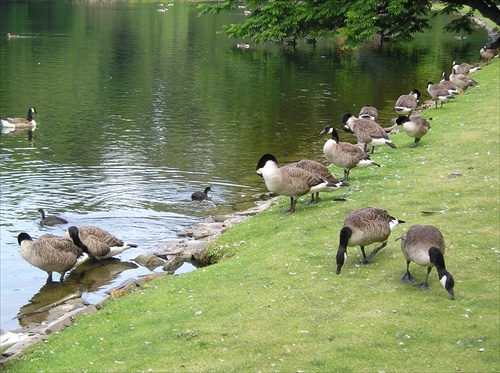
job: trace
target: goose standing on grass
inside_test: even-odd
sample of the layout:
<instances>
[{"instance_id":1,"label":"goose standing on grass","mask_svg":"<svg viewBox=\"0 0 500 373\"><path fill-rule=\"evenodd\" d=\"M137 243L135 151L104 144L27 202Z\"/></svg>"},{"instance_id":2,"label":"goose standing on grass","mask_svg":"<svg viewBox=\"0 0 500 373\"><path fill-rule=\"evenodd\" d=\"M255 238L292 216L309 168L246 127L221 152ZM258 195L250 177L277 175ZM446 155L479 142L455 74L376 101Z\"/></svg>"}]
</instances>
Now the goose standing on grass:
<instances>
[{"instance_id":1,"label":"goose standing on grass","mask_svg":"<svg viewBox=\"0 0 500 373\"><path fill-rule=\"evenodd\" d=\"M483 59L486 59L487 65L488 65L491 59L495 57L496 54L494 50L486 48L486 46L483 46L480 51L480 54Z\"/></svg>"},{"instance_id":2,"label":"goose standing on grass","mask_svg":"<svg viewBox=\"0 0 500 373\"><path fill-rule=\"evenodd\" d=\"M460 92L457 88L455 84L449 80L449 77L447 73L445 72L442 73L443 78L439 83L442 87L446 88L450 94L459 94Z\"/></svg>"},{"instance_id":3,"label":"goose standing on grass","mask_svg":"<svg viewBox=\"0 0 500 373\"><path fill-rule=\"evenodd\" d=\"M42 209L37 209L38 213L39 213L41 218L40 223L41 225L52 226L59 224L64 224L68 223L68 221L64 219L57 216L53 215L46 216L44 210Z\"/></svg>"},{"instance_id":4,"label":"goose standing on grass","mask_svg":"<svg viewBox=\"0 0 500 373\"><path fill-rule=\"evenodd\" d=\"M18 129L23 128L31 128L37 125L33 118L33 114L39 114L35 111L37 110L33 107L30 107L28 111L27 118L10 118L2 119L0 120L3 127L16 128Z\"/></svg>"},{"instance_id":5,"label":"goose standing on grass","mask_svg":"<svg viewBox=\"0 0 500 373\"><path fill-rule=\"evenodd\" d=\"M431 82L430 81L427 85L427 90L430 95L435 103L435 107L437 110L437 105L439 101L441 104L441 109L444 102L448 102L450 100L454 98L452 94L449 93L448 89L447 89L439 84L435 84Z\"/></svg>"},{"instance_id":6,"label":"goose standing on grass","mask_svg":"<svg viewBox=\"0 0 500 373\"><path fill-rule=\"evenodd\" d=\"M208 198L209 198L208 193L212 191L210 187L207 187L203 190L205 191L197 191L192 194L191 197L192 200L202 201Z\"/></svg>"},{"instance_id":7,"label":"goose standing on grass","mask_svg":"<svg viewBox=\"0 0 500 373\"><path fill-rule=\"evenodd\" d=\"M397 125L402 125L404 130L407 134L409 136L415 139L414 144L412 147L416 147L419 142L424 135L430 130L430 126L427 120L417 115L414 115L410 117L404 116L400 116L396 121Z\"/></svg>"},{"instance_id":8,"label":"goose standing on grass","mask_svg":"<svg viewBox=\"0 0 500 373\"><path fill-rule=\"evenodd\" d=\"M466 75L481 69L481 68L478 64L474 65L466 63L460 63L456 61L453 61L452 65L452 69L454 66L458 74L461 74Z\"/></svg>"},{"instance_id":9,"label":"goose standing on grass","mask_svg":"<svg viewBox=\"0 0 500 373\"><path fill-rule=\"evenodd\" d=\"M60 282L63 281L65 273L75 267L80 265L89 259L89 254L75 245L72 241L49 234L44 234L34 241L27 232L18 234L18 242L20 246L20 254L22 258L32 265L48 273L48 277L47 281L52 281L52 273L56 272L60 274Z\"/></svg>"},{"instance_id":10,"label":"goose standing on grass","mask_svg":"<svg viewBox=\"0 0 500 373\"><path fill-rule=\"evenodd\" d=\"M454 299L454 278L446 269L444 260L445 244L442 233L434 226L413 225L402 237L401 248L406 260L406 273L401 279L402 282L414 282L416 279L410 274L409 269L410 262L412 261L421 266L427 267L427 272L426 277L423 283L415 286L422 290L431 289L428 285L428 277L434 265L438 273L439 280L442 285L448 292L452 300Z\"/></svg>"},{"instance_id":11,"label":"goose standing on grass","mask_svg":"<svg viewBox=\"0 0 500 373\"><path fill-rule=\"evenodd\" d=\"M338 167L344 168L344 182L348 181L350 170L354 168L362 168L370 166L375 166L380 167L380 165L371 160L368 154L359 147L353 144L346 142L340 142L337 131L331 126L327 125L320 133L321 135L326 134L331 134L332 137L325 142L323 149L324 155L328 161Z\"/></svg>"},{"instance_id":12,"label":"goose standing on grass","mask_svg":"<svg viewBox=\"0 0 500 373\"><path fill-rule=\"evenodd\" d=\"M302 196L309 193L323 192L327 190L337 190L340 186L337 184L330 183L320 178L314 174L298 167L283 167L279 168L276 157L270 154L265 154L260 159L256 167L257 174L263 177L267 188L271 192L279 195L290 196L290 209L282 211L285 214L294 213L297 199Z\"/></svg>"},{"instance_id":13,"label":"goose standing on grass","mask_svg":"<svg viewBox=\"0 0 500 373\"><path fill-rule=\"evenodd\" d=\"M456 73L458 72L454 66L452 69L452 74L450 74L449 78L452 83L458 88L462 90L461 95L467 88L478 85L477 84L477 82L473 79L463 74Z\"/></svg>"},{"instance_id":14,"label":"goose standing on grass","mask_svg":"<svg viewBox=\"0 0 500 373\"><path fill-rule=\"evenodd\" d=\"M406 95L402 95L398 98L394 107L394 109L397 113L399 117L404 115L409 116L420 102L420 98L421 94L418 89L413 89L410 93Z\"/></svg>"},{"instance_id":15,"label":"goose standing on grass","mask_svg":"<svg viewBox=\"0 0 500 373\"><path fill-rule=\"evenodd\" d=\"M352 133L357 137L358 142L364 146L365 152L368 145L372 145L372 149L371 153L373 153L375 146L386 145L396 149L396 145L391 141L386 131L376 122L368 119L362 119L354 117L351 113L347 112L342 115L341 120L341 126L344 131Z\"/></svg>"},{"instance_id":16,"label":"goose standing on grass","mask_svg":"<svg viewBox=\"0 0 500 373\"><path fill-rule=\"evenodd\" d=\"M291 163L282 167L294 167L302 169L315 175L321 179L329 183L329 185L334 185L338 187L336 188L328 186L323 191L327 192L331 192L340 188L341 187L349 185L343 181L337 180L333 174L329 170L326 166L318 162L311 160L302 160L297 162ZM319 191L314 192L316 193L311 193L311 201L307 204L311 205L317 203L318 203Z\"/></svg>"},{"instance_id":17,"label":"goose standing on grass","mask_svg":"<svg viewBox=\"0 0 500 373\"><path fill-rule=\"evenodd\" d=\"M351 212L345 217L343 226L340 232L339 248L336 255L337 267L336 273L340 274L343 265L347 257L347 247L360 246L363 257L361 264L368 264L378 251L386 246L391 232L399 223L405 222L389 215L386 211L376 208L365 207ZM376 248L366 257L364 246L377 242L382 243L382 245Z\"/></svg>"},{"instance_id":18,"label":"goose standing on grass","mask_svg":"<svg viewBox=\"0 0 500 373\"><path fill-rule=\"evenodd\" d=\"M371 106L366 106L362 107L358 115L359 118L364 119L369 119L373 121L376 121L378 118L378 111L375 107Z\"/></svg>"},{"instance_id":19,"label":"goose standing on grass","mask_svg":"<svg viewBox=\"0 0 500 373\"><path fill-rule=\"evenodd\" d=\"M65 238L72 240L76 246L80 247L84 251L89 253L91 257L101 260L117 255L128 249L137 247L137 245L129 243L125 244L124 242L108 232L96 226L84 226L77 228L76 226L72 226L64 233Z\"/></svg>"}]
</instances>

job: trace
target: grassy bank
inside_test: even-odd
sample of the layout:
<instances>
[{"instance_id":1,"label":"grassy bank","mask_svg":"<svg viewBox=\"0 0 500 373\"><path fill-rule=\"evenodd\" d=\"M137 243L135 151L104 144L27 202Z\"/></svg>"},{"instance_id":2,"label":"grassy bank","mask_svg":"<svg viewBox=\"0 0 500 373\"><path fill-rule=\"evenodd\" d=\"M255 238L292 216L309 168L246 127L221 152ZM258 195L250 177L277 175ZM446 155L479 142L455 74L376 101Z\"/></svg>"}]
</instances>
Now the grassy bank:
<instances>
[{"instance_id":1,"label":"grassy bank","mask_svg":"<svg viewBox=\"0 0 500 373\"><path fill-rule=\"evenodd\" d=\"M372 158L384 167L351 171L350 188L334 195L322 194L318 205L306 206L307 196L300 200L295 215L283 216L279 211L288 207L289 200L282 196L275 205L259 215L228 230L211 248L221 259L221 263L184 275L154 280L141 290L108 302L100 312L78 320L74 326L29 349L22 357L3 367L4 371L93 371L97 372L168 371L332 371L340 372L379 371L434 371L495 372L500 368L499 291L499 127L500 61L496 59L473 76L480 84L441 109L425 111L421 116L432 117L431 130L415 149L409 147L414 141L403 133L391 137L399 149L377 148ZM420 291L411 284L399 282L406 268L397 238L413 224L433 224L443 232L447 246L445 257L448 270L455 276L455 302L439 284L435 270L431 272L428 291ZM384 249L375 256L372 264L361 267L354 265L361 257L359 248L348 248L349 255L340 275L335 275L339 231L346 213L364 206L380 207L406 222L396 228ZM424 279L425 269L412 264L410 269L419 282ZM349 200L336 203L333 198L345 191ZM447 211L425 216L421 211ZM337 176L342 170L331 168Z\"/></svg>"}]
</instances>

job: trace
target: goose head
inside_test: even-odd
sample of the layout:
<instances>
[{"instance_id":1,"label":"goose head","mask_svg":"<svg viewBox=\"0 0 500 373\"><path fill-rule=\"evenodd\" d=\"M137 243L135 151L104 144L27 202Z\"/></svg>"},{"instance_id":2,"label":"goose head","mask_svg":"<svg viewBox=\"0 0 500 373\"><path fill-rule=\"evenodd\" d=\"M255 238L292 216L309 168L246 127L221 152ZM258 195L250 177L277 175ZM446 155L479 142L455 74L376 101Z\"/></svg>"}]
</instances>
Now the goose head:
<instances>
[{"instance_id":1,"label":"goose head","mask_svg":"<svg viewBox=\"0 0 500 373\"><path fill-rule=\"evenodd\" d=\"M268 165L272 165L272 167L276 167L277 169L278 163L276 157L271 154L264 154L260 159L257 164L256 168L256 172L259 176L263 177L264 168L269 167Z\"/></svg>"},{"instance_id":2,"label":"goose head","mask_svg":"<svg viewBox=\"0 0 500 373\"><path fill-rule=\"evenodd\" d=\"M330 134L332 135L332 139L337 143L339 143L339 137L338 133L333 126L327 125L320 133L320 135L329 134Z\"/></svg>"},{"instance_id":3,"label":"goose head","mask_svg":"<svg viewBox=\"0 0 500 373\"><path fill-rule=\"evenodd\" d=\"M344 131L348 132L353 133L352 129L349 127L348 122L351 118L355 118L354 117L351 113L347 112L343 114L341 118L341 127Z\"/></svg>"}]
</instances>

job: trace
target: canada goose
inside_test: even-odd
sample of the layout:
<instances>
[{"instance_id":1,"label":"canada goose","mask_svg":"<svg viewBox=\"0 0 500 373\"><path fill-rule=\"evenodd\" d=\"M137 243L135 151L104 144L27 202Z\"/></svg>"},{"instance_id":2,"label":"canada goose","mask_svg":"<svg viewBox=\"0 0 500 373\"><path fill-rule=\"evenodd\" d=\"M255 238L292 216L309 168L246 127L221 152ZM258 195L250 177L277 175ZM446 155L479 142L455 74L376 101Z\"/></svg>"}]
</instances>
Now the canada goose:
<instances>
[{"instance_id":1,"label":"canada goose","mask_svg":"<svg viewBox=\"0 0 500 373\"><path fill-rule=\"evenodd\" d=\"M327 140L324 145L323 150L325 156L328 161L336 166L344 169L344 177L343 181L347 181L349 176L350 170L354 168L362 168L370 166L375 166L380 167L380 165L371 160L368 154L359 147L353 144L346 142L340 142L337 131L331 126L327 125L319 134L331 134L332 138Z\"/></svg>"},{"instance_id":2,"label":"canada goose","mask_svg":"<svg viewBox=\"0 0 500 373\"><path fill-rule=\"evenodd\" d=\"M362 264L367 264L375 255L378 251L387 245L387 240L392 230L400 223L405 222L389 215L386 211L376 208L366 207L351 212L345 217L343 226L340 231L339 249L336 255L337 267L336 273L339 274L347 256L347 247L360 246L362 252L363 258ZM366 257L364 246L381 241L382 245L376 248Z\"/></svg>"},{"instance_id":3,"label":"canada goose","mask_svg":"<svg viewBox=\"0 0 500 373\"><path fill-rule=\"evenodd\" d=\"M450 74L449 78L452 83L458 88L462 90L461 94L469 87L476 86L477 82L473 79L463 74L458 74L457 71L456 67L452 67L452 74Z\"/></svg>"},{"instance_id":4,"label":"canada goose","mask_svg":"<svg viewBox=\"0 0 500 373\"><path fill-rule=\"evenodd\" d=\"M352 133L357 137L358 143L363 144L366 152L367 145L372 145L372 153L373 153L375 146L387 145L395 149L398 147L391 141L386 132L379 124L374 121L367 119L362 119L354 117L351 113L347 112L342 115L341 122L341 126L344 131Z\"/></svg>"},{"instance_id":5,"label":"canada goose","mask_svg":"<svg viewBox=\"0 0 500 373\"><path fill-rule=\"evenodd\" d=\"M238 43L236 44L237 48L242 49L248 49L250 48L250 44L246 42L242 43Z\"/></svg>"},{"instance_id":6,"label":"canada goose","mask_svg":"<svg viewBox=\"0 0 500 373\"><path fill-rule=\"evenodd\" d=\"M376 121L378 118L378 111L375 107L371 106L366 106L362 107L358 115L359 118L364 119L369 119L373 121Z\"/></svg>"},{"instance_id":7,"label":"canada goose","mask_svg":"<svg viewBox=\"0 0 500 373\"><path fill-rule=\"evenodd\" d=\"M138 246L135 244L126 244L121 240L117 238L108 232L96 226L84 226L77 228L76 226L72 226L65 232L64 237L73 241L75 245L76 245L89 254L99 260L105 259L117 255L130 248Z\"/></svg>"},{"instance_id":8,"label":"canada goose","mask_svg":"<svg viewBox=\"0 0 500 373\"><path fill-rule=\"evenodd\" d=\"M399 96L394 107L394 109L400 117L404 115L409 116L420 102L420 98L421 94L418 89L414 89L408 94Z\"/></svg>"},{"instance_id":9,"label":"canada goose","mask_svg":"<svg viewBox=\"0 0 500 373\"><path fill-rule=\"evenodd\" d=\"M439 83L439 84L447 89L450 94L459 94L460 92L457 88L454 83L449 80L449 77L447 73L445 72L442 73L443 78Z\"/></svg>"},{"instance_id":10,"label":"canada goose","mask_svg":"<svg viewBox=\"0 0 500 373\"><path fill-rule=\"evenodd\" d=\"M307 171L298 167L283 167L279 168L276 157L270 154L265 154L260 159L256 167L256 173L263 177L267 188L271 192L279 195L290 196L290 209L281 212L288 214L295 212L296 201L299 197L309 193L323 192L328 189L335 190L339 188L339 185L330 183Z\"/></svg>"},{"instance_id":11,"label":"canada goose","mask_svg":"<svg viewBox=\"0 0 500 373\"><path fill-rule=\"evenodd\" d=\"M41 217L40 224L42 225L51 226L59 224L64 224L68 223L68 221L64 219L54 215L45 216L45 211L43 209L39 209L37 210Z\"/></svg>"},{"instance_id":12,"label":"canada goose","mask_svg":"<svg viewBox=\"0 0 500 373\"><path fill-rule=\"evenodd\" d=\"M303 160L288 164L282 167L294 167L302 169L311 173L315 175L321 179L329 183L329 185L336 185L336 188L329 186L325 187L325 192L331 192L339 188L345 186L349 185L343 181L337 180L333 174L329 170L326 166L316 161L310 160ZM316 193L311 193L311 201L307 204L313 204L318 203L319 191L314 192Z\"/></svg>"},{"instance_id":13,"label":"canada goose","mask_svg":"<svg viewBox=\"0 0 500 373\"><path fill-rule=\"evenodd\" d=\"M414 115L410 117L404 116L399 117L396 121L397 125L403 125L403 129L407 134L409 136L415 139L414 144L412 147L416 147L419 142L423 136L427 133L430 128L430 126L427 120L417 115Z\"/></svg>"},{"instance_id":14,"label":"canada goose","mask_svg":"<svg viewBox=\"0 0 500 373\"><path fill-rule=\"evenodd\" d=\"M36 122L33 118L33 114L38 114L35 108L34 107L30 107L28 111L27 118L11 118L1 119L1 123L3 127L18 128L30 128L36 126Z\"/></svg>"},{"instance_id":15,"label":"canada goose","mask_svg":"<svg viewBox=\"0 0 500 373\"><path fill-rule=\"evenodd\" d=\"M19 38L19 35L7 33L7 38Z\"/></svg>"},{"instance_id":16,"label":"canada goose","mask_svg":"<svg viewBox=\"0 0 500 373\"><path fill-rule=\"evenodd\" d=\"M428 82L427 86L427 90L428 92L431 96L435 103L436 110L438 101L441 103L441 108L442 108L443 103L448 101L453 98L452 94L449 93L447 89L439 84L435 84L431 82Z\"/></svg>"},{"instance_id":17,"label":"canada goose","mask_svg":"<svg viewBox=\"0 0 500 373\"><path fill-rule=\"evenodd\" d=\"M427 272L426 277L423 283L415 286L421 289L430 289L427 283L429 275L434 265L438 272L439 281L448 292L453 301L454 295L453 289L454 285L454 278L446 269L444 260L445 244L442 234L437 228L433 226L413 225L402 237L401 248L406 260L407 267L405 275L400 280L404 282L414 282L416 279L410 274L409 269L410 262L412 261L421 266L427 267Z\"/></svg>"},{"instance_id":18,"label":"canada goose","mask_svg":"<svg viewBox=\"0 0 500 373\"><path fill-rule=\"evenodd\" d=\"M78 266L90 258L88 253L84 252L71 241L67 239L48 234L44 234L34 241L29 234L23 232L18 235L18 242L20 246L20 254L22 258L32 265L48 273L48 277L47 281L52 281L52 272L58 272L60 275L60 282L63 281L65 273L73 268Z\"/></svg>"},{"instance_id":19,"label":"canada goose","mask_svg":"<svg viewBox=\"0 0 500 373\"><path fill-rule=\"evenodd\" d=\"M193 193L192 192L191 199L193 200L202 201L205 199L209 198L208 196L208 192L212 192L212 191L210 187L207 187L203 190L205 191L197 191Z\"/></svg>"},{"instance_id":20,"label":"canada goose","mask_svg":"<svg viewBox=\"0 0 500 373\"><path fill-rule=\"evenodd\" d=\"M307 44L311 44L315 45L317 42L318 41L314 38L304 38L304 42Z\"/></svg>"},{"instance_id":21,"label":"canada goose","mask_svg":"<svg viewBox=\"0 0 500 373\"><path fill-rule=\"evenodd\" d=\"M482 58L486 59L487 64L489 64L490 60L495 57L496 54L494 50L486 48L486 46L483 46L480 51L480 54Z\"/></svg>"},{"instance_id":22,"label":"canada goose","mask_svg":"<svg viewBox=\"0 0 500 373\"><path fill-rule=\"evenodd\" d=\"M466 63L460 63L456 61L453 61L452 66L456 68L457 74L462 74L466 75L470 73L474 72L482 68L478 65L474 65Z\"/></svg>"}]
</instances>

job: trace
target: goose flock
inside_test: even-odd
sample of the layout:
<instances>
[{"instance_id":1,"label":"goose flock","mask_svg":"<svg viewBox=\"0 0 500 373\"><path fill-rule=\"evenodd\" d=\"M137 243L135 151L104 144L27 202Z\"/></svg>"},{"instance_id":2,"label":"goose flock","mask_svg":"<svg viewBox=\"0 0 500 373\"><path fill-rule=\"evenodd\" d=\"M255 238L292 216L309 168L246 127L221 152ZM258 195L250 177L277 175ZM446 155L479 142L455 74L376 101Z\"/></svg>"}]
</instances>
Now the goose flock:
<instances>
[{"instance_id":1,"label":"goose flock","mask_svg":"<svg viewBox=\"0 0 500 373\"><path fill-rule=\"evenodd\" d=\"M313 160L302 160L279 167L277 159L273 154L264 154L259 160L256 167L257 174L262 177L269 192L279 195L290 197L290 208L281 212L288 215L296 211L297 199L311 192L312 198L308 204L318 203L318 192L335 191L350 184L347 183L351 169L381 165L371 159L376 146L387 146L393 149L398 149L388 135L396 128L401 125L404 132L415 141L411 147L416 147L430 129L429 121L414 113L421 101L421 92L415 88L408 94L401 95L396 101L394 107L397 117L390 128L384 128L378 122L378 109L372 106L363 106L357 117L349 112L344 113L340 120L340 129L355 136L357 144L340 141L337 130L331 125L326 125L319 134L332 136L323 145L323 154L329 164L343 169L344 175L343 180L337 180L327 167ZM368 264L379 251L387 245L388 238L397 225L405 222L392 216L381 208L363 207L352 211L345 218L339 236L339 244L336 256L337 268L336 273L339 274L347 259L347 247L360 246L363 258L361 264ZM420 289L429 289L428 278L432 268L436 267L439 280L451 299L455 299L453 288L455 279L446 269L444 257L445 245L442 233L435 226L425 226L416 224L410 227L401 238L401 249L407 264L406 272L401 279L402 282L412 282L416 280L409 272L410 261L427 268L427 275L423 283L416 286ZM453 61L450 75L444 72L440 75L444 78L438 83L428 82L426 89L430 96L436 109L457 96L463 95L466 89L476 86L477 82L467 74L478 70L481 66ZM493 55L484 47L480 53L488 64ZM365 246L380 243L368 256L365 252Z\"/></svg>"},{"instance_id":2,"label":"goose flock","mask_svg":"<svg viewBox=\"0 0 500 373\"><path fill-rule=\"evenodd\" d=\"M295 212L298 199L307 194L311 194L310 204L319 203L319 193L336 191L347 186L351 170L371 166L382 167L371 158L376 146L386 146L397 149L389 136L389 131L378 123L378 110L372 106L364 106L356 117L349 112L342 114L339 128L356 136L357 144L340 141L337 130L332 126L326 126L319 134L332 135L323 146L324 156L329 163L344 170L343 180L338 180L323 163L312 160L302 160L279 167L277 159L273 154L264 154L257 163L256 173L264 179L267 189L274 194L290 197L290 207L282 213L290 214ZM66 273L90 259L104 260L138 245L124 242L99 227L91 226L70 226L61 238L47 233L35 239L24 231L18 235L21 257L32 265L46 272L51 282L53 272L59 273L61 283ZM347 247L360 246L363 257L363 264L369 263L378 251L385 247L392 230L402 221L377 208L365 207L350 212L345 218L340 234L337 256L337 275L347 259ZM445 250L444 241L438 228L413 225L402 238L401 247L407 262L407 270L401 281L414 281L408 270L411 261L428 268L427 276L420 289L428 289L427 280L432 267L436 266L440 281L453 300L453 277L446 269L443 255ZM427 89L437 109L438 101L441 105L478 83L467 74L478 70L480 65L472 65L453 61L451 75L444 72L440 83L428 82ZM414 148L430 129L428 121L413 113L420 103L421 93L416 87L409 94L401 95L393 106L398 116L392 129L401 124L403 129L414 140ZM33 129L36 125L33 115L38 114L34 106L30 106L26 118L1 118L2 127L22 129ZM46 216L44 210L39 209L40 224L50 226L69 223L64 219L53 215ZM212 191L209 186L202 191L193 192L191 200L203 201L208 198L208 193ZM479 52L487 64L495 56L495 51L483 47ZM374 243L382 243L367 256L364 247ZM367 146L371 146L370 154Z\"/></svg>"}]
</instances>

